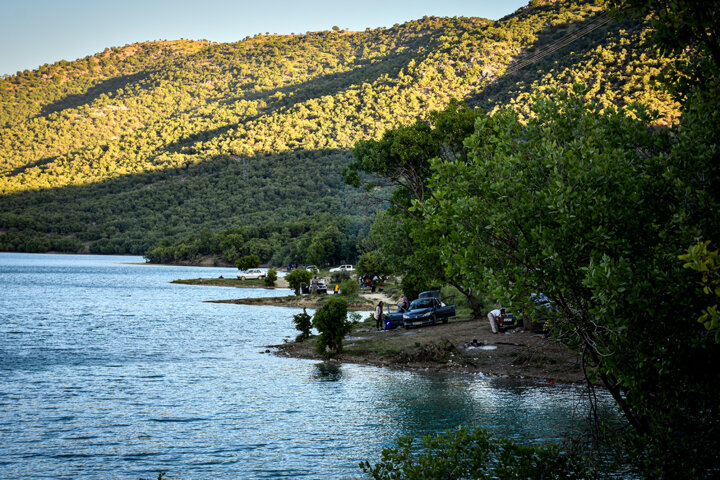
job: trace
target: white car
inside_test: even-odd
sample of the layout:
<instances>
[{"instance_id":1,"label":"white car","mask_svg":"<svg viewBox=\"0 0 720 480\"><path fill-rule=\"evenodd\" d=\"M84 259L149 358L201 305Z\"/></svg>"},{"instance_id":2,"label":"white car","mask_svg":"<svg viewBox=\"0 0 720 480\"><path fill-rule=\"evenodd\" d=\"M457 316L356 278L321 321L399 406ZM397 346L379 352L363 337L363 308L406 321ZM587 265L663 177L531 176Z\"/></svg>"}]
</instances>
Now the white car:
<instances>
[{"instance_id":1,"label":"white car","mask_svg":"<svg viewBox=\"0 0 720 480\"><path fill-rule=\"evenodd\" d=\"M335 272L349 272L354 271L354 270L353 266L348 264L349 265L342 265L338 267L330 269L329 271L334 273Z\"/></svg>"},{"instance_id":2,"label":"white car","mask_svg":"<svg viewBox=\"0 0 720 480\"><path fill-rule=\"evenodd\" d=\"M316 287L315 291L322 294L326 294L327 292L327 287L324 281L325 280L319 280L316 286Z\"/></svg>"},{"instance_id":3,"label":"white car","mask_svg":"<svg viewBox=\"0 0 720 480\"><path fill-rule=\"evenodd\" d=\"M266 273L259 269L250 269L240 273L237 275L238 279L244 280L257 279L262 279L266 277Z\"/></svg>"}]
</instances>

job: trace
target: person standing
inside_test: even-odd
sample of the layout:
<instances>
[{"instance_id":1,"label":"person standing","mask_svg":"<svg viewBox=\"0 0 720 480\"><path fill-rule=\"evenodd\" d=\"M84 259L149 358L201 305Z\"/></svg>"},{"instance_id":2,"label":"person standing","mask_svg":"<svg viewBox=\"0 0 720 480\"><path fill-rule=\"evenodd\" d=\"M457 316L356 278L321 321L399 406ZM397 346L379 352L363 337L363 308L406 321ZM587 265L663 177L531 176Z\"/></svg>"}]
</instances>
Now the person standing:
<instances>
[{"instance_id":1,"label":"person standing","mask_svg":"<svg viewBox=\"0 0 720 480\"><path fill-rule=\"evenodd\" d=\"M492 333L497 334L500 326L502 326L503 321L505 314L505 308L501 309L497 309L491 310L488 314L488 318L492 332Z\"/></svg>"},{"instance_id":2,"label":"person standing","mask_svg":"<svg viewBox=\"0 0 720 480\"><path fill-rule=\"evenodd\" d=\"M380 301L376 307L374 313L374 317L376 321L376 328L377 330L381 330L382 323L383 317L383 305L384 305L383 301Z\"/></svg>"},{"instance_id":3,"label":"person standing","mask_svg":"<svg viewBox=\"0 0 720 480\"><path fill-rule=\"evenodd\" d=\"M404 296L402 300L401 307L403 311L409 311L410 305L410 303L407 297L408 296Z\"/></svg>"}]
</instances>

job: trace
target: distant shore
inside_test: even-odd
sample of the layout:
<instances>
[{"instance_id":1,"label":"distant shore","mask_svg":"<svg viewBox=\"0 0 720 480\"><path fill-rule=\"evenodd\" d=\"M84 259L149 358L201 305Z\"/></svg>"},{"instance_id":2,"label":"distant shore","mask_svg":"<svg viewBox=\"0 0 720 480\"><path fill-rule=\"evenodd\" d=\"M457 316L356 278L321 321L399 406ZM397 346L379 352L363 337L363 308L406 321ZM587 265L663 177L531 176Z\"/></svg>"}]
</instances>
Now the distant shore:
<instances>
[{"instance_id":1,"label":"distant shore","mask_svg":"<svg viewBox=\"0 0 720 480\"><path fill-rule=\"evenodd\" d=\"M259 305L276 306L298 308L307 308L316 309L325 304L332 295L304 295L300 296L290 295L289 296L279 297L255 298L234 299L222 300L212 300L207 303L227 303L249 305ZM348 300L348 310L353 311L372 311L374 304L372 300L359 297L354 297Z\"/></svg>"}]
</instances>

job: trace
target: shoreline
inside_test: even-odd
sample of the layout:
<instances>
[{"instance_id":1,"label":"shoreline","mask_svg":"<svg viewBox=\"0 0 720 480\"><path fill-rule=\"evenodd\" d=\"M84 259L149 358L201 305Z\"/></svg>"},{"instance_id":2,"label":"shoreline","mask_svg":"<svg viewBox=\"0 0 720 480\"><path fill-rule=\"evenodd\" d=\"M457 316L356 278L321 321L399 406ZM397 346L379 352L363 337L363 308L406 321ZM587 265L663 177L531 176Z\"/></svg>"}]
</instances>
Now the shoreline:
<instances>
[{"instance_id":1,"label":"shoreline","mask_svg":"<svg viewBox=\"0 0 720 480\"><path fill-rule=\"evenodd\" d=\"M451 318L449 323L410 329L401 328L377 331L370 312L379 300L392 301L384 294L363 293L348 299L348 311L364 311L369 315L358 323L344 341L344 352L330 362L350 363L405 370L443 372L533 379L541 381L576 384L586 382L579 356L548 337L520 329L493 335L486 319L476 320L467 315ZM260 305L316 309L325 304L333 294L211 300L207 303L228 303L244 305ZM266 352L283 357L328 361L315 352L315 337L302 342L289 340L282 344L265 346ZM238 288L265 288L264 285L229 285L235 279L192 279L181 282L199 285L215 285L219 282Z\"/></svg>"},{"instance_id":2,"label":"shoreline","mask_svg":"<svg viewBox=\"0 0 720 480\"><path fill-rule=\"evenodd\" d=\"M389 331L376 331L370 321L361 322L344 341L344 352L330 362L361 364L403 370L454 373L530 379L555 383L585 383L585 377L580 366L580 358L549 338L521 330L500 334L493 334L487 322L470 319L458 319L448 323L408 330L401 328ZM314 351L316 336L303 342L289 341L283 344L266 346L270 352L278 356L327 361Z\"/></svg>"}]
</instances>

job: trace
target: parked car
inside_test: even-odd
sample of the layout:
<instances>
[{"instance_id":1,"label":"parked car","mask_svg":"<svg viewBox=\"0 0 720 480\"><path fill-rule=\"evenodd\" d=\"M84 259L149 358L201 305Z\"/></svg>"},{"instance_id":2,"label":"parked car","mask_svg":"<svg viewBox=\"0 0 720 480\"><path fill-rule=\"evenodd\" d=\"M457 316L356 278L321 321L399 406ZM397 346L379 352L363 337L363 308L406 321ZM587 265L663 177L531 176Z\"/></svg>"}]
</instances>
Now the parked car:
<instances>
[{"instance_id":1,"label":"parked car","mask_svg":"<svg viewBox=\"0 0 720 480\"><path fill-rule=\"evenodd\" d=\"M250 269L241 272L236 276L242 280L259 279L263 279L266 277L266 273L259 269Z\"/></svg>"},{"instance_id":2,"label":"parked car","mask_svg":"<svg viewBox=\"0 0 720 480\"><path fill-rule=\"evenodd\" d=\"M536 305L540 310L545 310L546 312L555 311L556 309L550 300L545 295L541 293L537 294L532 292L531 299Z\"/></svg>"},{"instance_id":3,"label":"parked car","mask_svg":"<svg viewBox=\"0 0 720 480\"><path fill-rule=\"evenodd\" d=\"M401 308L401 305L393 306L389 304L384 305L386 308L384 322L384 330L391 330L401 326L403 326L403 315L405 310Z\"/></svg>"},{"instance_id":4,"label":"parked car","mask_svg":"<svg viewBox=\"0 0 720 480\"><path fill-rule=\"evenodd\" d=\"M327 288L326 284L324 280L319 280L315 288L316 293L326 294L327 292Z\"/></svg>"},{"instance_id":5,"label":"parked car","mask_svg":"<svg viewBox=\"0 0 720 480\"><path fill-rule=\"evenodd\" d=\"M403 324L405 328L411 328L416 326L433 325L440 321L444 324L448 322L449 317L455 316L455 299L453 295L451 305L447 305L442 301L439 290L420 293L419 298L410 303L409 311L403 312Z\"/></svg>"},{"instance_id":6,"label":"parked car","mask_svg":"<svg viewBox=\"0 0 720 480\"><path fill-rule=\"evenodd\" d=\"M306 268L307 271L312 273L316 273L319 271L317 267L314 265L307 265Z\"/></svg>"},{"instance_id":7,"label":"parked car","mask_svg":"<svg viewBox=\"0 0 720 480\"><path fill-rule=\"evenodd\" d=\"M354 271L354 267L351 265L347 264L345 265L341 265L338 267L332 268L329 270L331 273L338 272L349 272Z\"/></svg>"},{"instance_id":8,"label":"parked car","mask_svg":"<svg viewBox=\"0 0 720 480\"><path fill-rule=\"evenodd\" d=\"M535 306L532 316L528 315L525 327L536 332L543 332L545 324L553 315L557 310L556 306L549 300L547 296L541 293L531 293L531 299Z\"/></svg>"},{"instance_id":9,"label":"parked car","mask_svg":"<svg viewBox=\"0 0 720 480\"><path fill-rule=\"evenodd\" d=\"M507 309L503 308L501 310L502 313L500 317L496 318L497 326L499 331L502 332L520 327L522 327L522 320L517 318L513 312Z\"/></svg>"}]
</instances>

